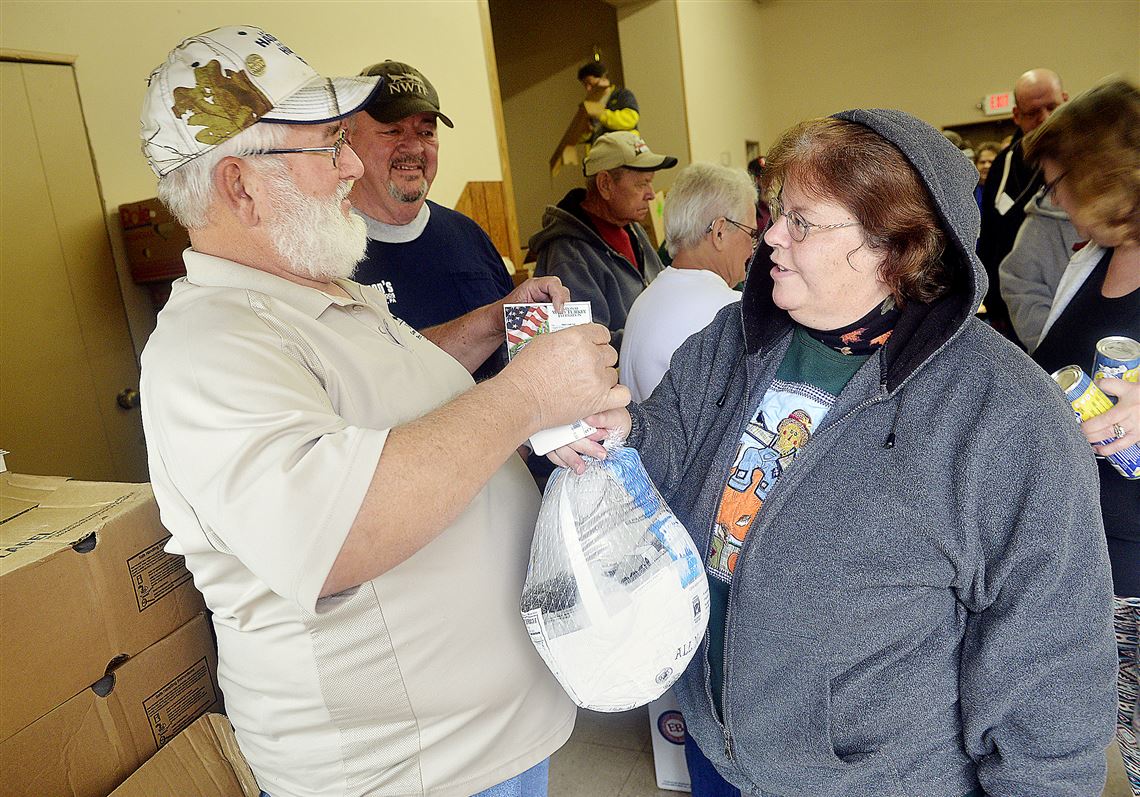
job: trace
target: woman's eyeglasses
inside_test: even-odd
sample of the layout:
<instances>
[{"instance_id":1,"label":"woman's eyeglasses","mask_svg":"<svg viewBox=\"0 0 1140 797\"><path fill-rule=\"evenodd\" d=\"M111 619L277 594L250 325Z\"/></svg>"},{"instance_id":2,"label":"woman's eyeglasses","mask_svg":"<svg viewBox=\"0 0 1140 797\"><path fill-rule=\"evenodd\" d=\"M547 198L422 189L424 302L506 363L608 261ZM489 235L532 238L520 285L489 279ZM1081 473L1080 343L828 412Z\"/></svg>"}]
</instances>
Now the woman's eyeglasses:
<instances>
[{"instance_id":1,"label":"woman's eyeglasses","mask_svg":"<svg viewBox=\"0 0 1140 797\"><path fill-rule=\"evenodd\" d=\"M815 224L807 221L796 211L783 211L777 199L769 204L774 224L776 217L781 216L785 219L788 231L793 240L797 242L803 242L812 230L825 230L846 228L861 225L858 221L834 224Z\"/></svg>"},{"instance_id":2,"label":"woman's eyeglasses","mask_svg":"<svg viewBox=\"0 0 1140 797\"><path fill-rule=\"evenodd\" d=\"M1063 178L1067 175L1067 171L1062 173L1044 185L1042 191L1042 196L1047 197L1052 201L1056 199L1056 189Z\"/></svg>"}]
</instances>

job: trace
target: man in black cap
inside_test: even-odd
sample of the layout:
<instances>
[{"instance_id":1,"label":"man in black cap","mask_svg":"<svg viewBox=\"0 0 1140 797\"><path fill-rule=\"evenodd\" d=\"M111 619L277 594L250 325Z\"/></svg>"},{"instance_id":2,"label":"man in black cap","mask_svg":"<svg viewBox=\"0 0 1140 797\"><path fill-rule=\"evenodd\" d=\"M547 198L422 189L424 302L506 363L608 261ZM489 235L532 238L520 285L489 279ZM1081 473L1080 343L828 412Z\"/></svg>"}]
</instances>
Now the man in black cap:
<instances>
[{"instance_id":1,"label":"man in black cap","mask_svg":"<svg viewBox=\"0 0 1140 797\"><path fill-rule=\"evenodd\" d=\"M365 165L365 174L354 186L351 198L356 213L366 221L369 239L366 255L353 277L360 283L378 288L387 296L390 312L418 330L444 323L506 296L514 285L489 236L469 217L426 199L438 168L438 122L454 128L452 121L440 111L439 96L422 72L402 62L385 61L366 68L361 75L383 77L383 85L366 108L354 116L351 143ZM491 356L476 374L476 380L495 374L506 362L505 347Z\"/></svg>"}]
</instances>

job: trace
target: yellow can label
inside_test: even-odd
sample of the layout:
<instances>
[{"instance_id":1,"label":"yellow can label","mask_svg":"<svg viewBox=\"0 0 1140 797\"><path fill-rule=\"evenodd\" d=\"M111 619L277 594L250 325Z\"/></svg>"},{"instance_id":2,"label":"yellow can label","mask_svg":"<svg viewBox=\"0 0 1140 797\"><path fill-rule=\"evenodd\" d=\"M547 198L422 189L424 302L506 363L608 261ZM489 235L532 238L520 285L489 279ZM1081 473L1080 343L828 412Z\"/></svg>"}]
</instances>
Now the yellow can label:
<instances>
[{"instance_id":1,"label":"yellow can label","mask_svg":"<svg viewBox=\"0 0 1140 797\"><path fill-rule=\"evenodd\" d=\"M1103 413L1112 408L1113 404L1106 394L1090 381L1088 385L1082 394L1071 400L1071 405L1083 422Z\"/></svg>"}]
</instances>

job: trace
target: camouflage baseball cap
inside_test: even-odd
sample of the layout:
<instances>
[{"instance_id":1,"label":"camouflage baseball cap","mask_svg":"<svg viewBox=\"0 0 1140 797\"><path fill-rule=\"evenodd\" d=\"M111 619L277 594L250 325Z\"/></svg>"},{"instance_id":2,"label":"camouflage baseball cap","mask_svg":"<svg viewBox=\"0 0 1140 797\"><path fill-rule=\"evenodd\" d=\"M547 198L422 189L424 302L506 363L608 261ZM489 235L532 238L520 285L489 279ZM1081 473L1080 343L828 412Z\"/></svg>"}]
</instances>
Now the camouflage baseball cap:
<instances>
[{"instance_id":1,"label":"camouflage baseball cap","mask_svg":"<svg viewBox=\"0 0 1140 797\"><path fill-rule=\"evenodd\" d=\"M353 113L369 101L383 80L376 77L323 78L298 55L272 35L254 26L230 26L215 29L186 39L170 52L166 61L151 73L140 117L143 152L151 168L160 178L260 121L293 124L330 122Z\"/></svg>"},{"instance_id":2,"label":"camouflage baseball cap","mask_svg":"<svg viewBox=\"0 0 1140 797\"><path fill-rule=\"evenodd\" d=\"M455 125L441 112L438 94L432 85L420 71L405 63L388 60L367 67L361 72L361 76L380 76L383 80L383 85L365 109L376 120L382 122L394 122L417 113L430 112L451 129Z\"/></svg>"}]
</instances>

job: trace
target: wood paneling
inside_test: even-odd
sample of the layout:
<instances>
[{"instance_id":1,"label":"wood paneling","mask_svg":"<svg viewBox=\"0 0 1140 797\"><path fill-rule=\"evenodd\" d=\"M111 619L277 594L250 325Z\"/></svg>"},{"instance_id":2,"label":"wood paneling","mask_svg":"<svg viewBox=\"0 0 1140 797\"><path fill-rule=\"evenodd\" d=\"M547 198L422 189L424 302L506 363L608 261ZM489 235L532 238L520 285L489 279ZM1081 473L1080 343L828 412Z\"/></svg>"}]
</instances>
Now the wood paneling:
<instances>
[{"instance_id":1,"label":"wood paneling","mask_svg":"<svg viewBox=\"0 0 1140 797\"><path fill-rule=\"evenodd\" d=\"M488 234L500 255L510 259L517 272L523 272L521 254L513 243L512 224L508 209L506 191L502 181L478 181L467 183L454 209L473 219Z\"/></svg>"}]
</instances>

